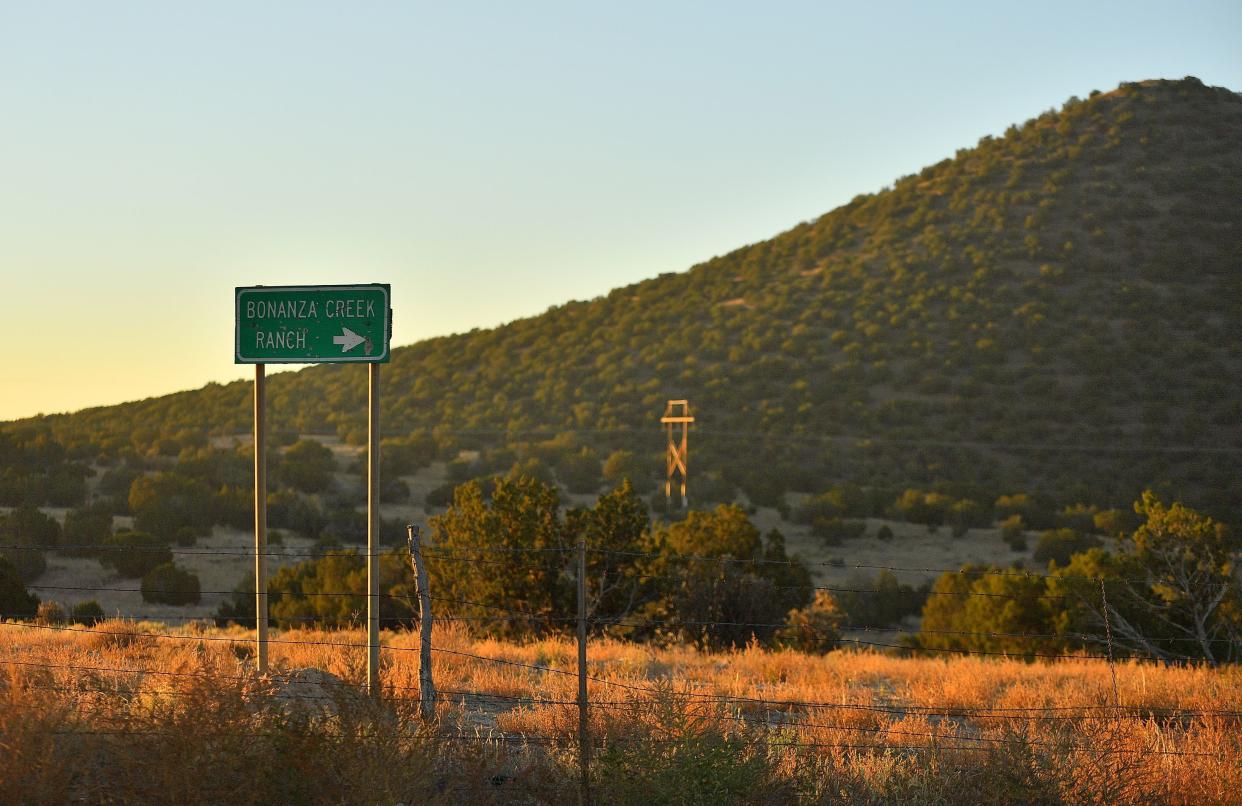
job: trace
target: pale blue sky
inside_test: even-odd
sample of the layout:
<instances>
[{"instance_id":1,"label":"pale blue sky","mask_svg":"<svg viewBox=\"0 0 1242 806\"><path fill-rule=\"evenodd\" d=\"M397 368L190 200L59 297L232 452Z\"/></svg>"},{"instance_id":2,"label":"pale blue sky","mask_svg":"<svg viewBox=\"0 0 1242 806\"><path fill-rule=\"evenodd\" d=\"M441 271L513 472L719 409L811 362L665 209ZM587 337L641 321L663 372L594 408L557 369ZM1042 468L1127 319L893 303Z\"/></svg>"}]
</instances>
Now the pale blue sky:
<instances>
[{"instance_id":1,"label":"pale blue sky","mask_svg":"<svg viewBox=\"0 0 1242 806\"><path fill-rule=\"evenodd\" d=\"M693 263L777 233L1061 103L1132 79L1196 77L1242 91L1242 2L998 3L328 3L0 2L0 337L10 352L0 390L0 419L115 402L251 375L232 363L232 288L248 284L386 282L394 286L394 344L500 323Z\"/></svg>"}]
</instances>

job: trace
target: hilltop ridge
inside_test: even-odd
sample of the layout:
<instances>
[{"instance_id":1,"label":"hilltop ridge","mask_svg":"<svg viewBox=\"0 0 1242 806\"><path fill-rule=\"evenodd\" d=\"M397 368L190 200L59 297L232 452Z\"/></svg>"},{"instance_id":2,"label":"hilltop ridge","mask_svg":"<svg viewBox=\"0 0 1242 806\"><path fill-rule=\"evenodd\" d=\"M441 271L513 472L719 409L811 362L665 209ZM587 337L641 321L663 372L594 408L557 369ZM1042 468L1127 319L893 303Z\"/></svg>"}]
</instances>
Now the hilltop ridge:
<instances>
[{"instance_id":1,"label":"hilltop ridge","mask_svg":"<svg viewBox=\"0 0 1242 806\"><path fill-rule=\"evenodd\" d=\"M437 430L443 448L494 448L538 434L574 431L584 443L642 451L660 448L654 421L667 398L690 398L701 421L694 443L697 467L714 470L755 497L773 489L814 491L831 479L890 486L946 484L1040 489L1064 498L1128 500L1149 484L1218 510L1242 498L1242 345L1236 337L1242 322L1242 96L1189 79L1132 83L1067 103L872 193L768 239L691 267L491 329L440 337L395 349L384 382L385 427L390 434ZM236 382L130 403L9 423L5 429L45 429L78 451L171 451L206 434L238 433L249 429L249 383ZM364 425L365 384L351 367L321 366L272 377L269 398L275 427L296 432L333 432L357 440Z\"/></svg>"}]
</instances>

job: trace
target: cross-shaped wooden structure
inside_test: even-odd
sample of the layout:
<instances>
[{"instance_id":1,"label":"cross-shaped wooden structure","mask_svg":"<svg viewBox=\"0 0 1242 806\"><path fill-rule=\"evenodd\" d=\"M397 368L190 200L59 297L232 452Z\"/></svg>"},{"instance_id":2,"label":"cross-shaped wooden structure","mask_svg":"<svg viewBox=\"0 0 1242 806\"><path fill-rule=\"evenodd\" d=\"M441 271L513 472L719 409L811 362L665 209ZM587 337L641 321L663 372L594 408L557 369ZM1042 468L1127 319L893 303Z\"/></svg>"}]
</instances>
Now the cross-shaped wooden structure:
<instances>
[{"instance_id":1,"label":"cross-shaped wooden structure","mask_svg":"<svg viewBox=\"0 0 1242 806\"><path fill-rule=\"evenodd\" d=\"M682 507L687 507L687 483L688 437L689 427L694 420L687 400L669 400L660 421L666 426L667 440L666 463L666 497L671 501L674 477L680 473L680 491ZM679 426L679 442L674 439L674 426Z\"/></svg>"}]
</instances>

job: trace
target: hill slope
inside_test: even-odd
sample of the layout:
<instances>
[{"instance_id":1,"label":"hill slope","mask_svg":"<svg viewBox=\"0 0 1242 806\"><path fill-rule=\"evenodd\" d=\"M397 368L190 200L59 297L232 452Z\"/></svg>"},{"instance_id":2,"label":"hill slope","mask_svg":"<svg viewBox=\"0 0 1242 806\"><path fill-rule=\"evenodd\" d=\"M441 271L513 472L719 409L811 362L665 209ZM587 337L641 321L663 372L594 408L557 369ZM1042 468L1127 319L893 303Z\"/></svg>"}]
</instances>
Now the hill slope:
<instances>
[{"instance_id":1,"label":"hill slope","mask_svg":"<svg viewBox=\"0 0 1242 806\"><path fill-rule=\"evenodd\" d=\"M444 428L464 447L495 445L536 430L577 430L601 445L660 449L655 421L668 397L689 397L701 419L694 445L697 468L718 468L744 488L817 489L833 478L888 485L948 483L1046 490L1066 499L1129 501L1139 487L1153 484L1214 509L1242 498L1240 453L1219 449L1242 444L1242 139L1242 96L1189 79L1132 84L1065 105L898 182L770 239L695 266L493 329L428 340L396 350L385 377L385 422L388 433ZM66 442L147 448L197 431L236 432L249 428L249 384L237 383L16 424L49 427ZM324 365L273 378L270 399L276 427L357 436L364 425L365 382L357 368Z\"/></svg>"}]
</instances>

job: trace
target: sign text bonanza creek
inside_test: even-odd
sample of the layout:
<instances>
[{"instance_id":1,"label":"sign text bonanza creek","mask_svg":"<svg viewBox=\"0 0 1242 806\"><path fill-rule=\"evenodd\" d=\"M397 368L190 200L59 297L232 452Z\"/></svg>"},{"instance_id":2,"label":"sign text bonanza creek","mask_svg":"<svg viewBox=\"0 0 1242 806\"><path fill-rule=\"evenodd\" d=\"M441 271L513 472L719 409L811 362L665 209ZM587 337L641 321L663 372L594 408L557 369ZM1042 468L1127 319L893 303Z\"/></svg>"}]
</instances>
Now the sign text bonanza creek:
<instances>
[{"instance_id":1,"label":"sign text bonanza creek","mask_svg":"<svg viewBox=\"0 0 1242 806\"><path fill-rule=\"evenodd\" d=\"M296 363L385 362L389 359L391 319L389 286L381 284L346 286L272 286L240 287L235 289L235 363Z\"/></svg>"}]
</instances>

